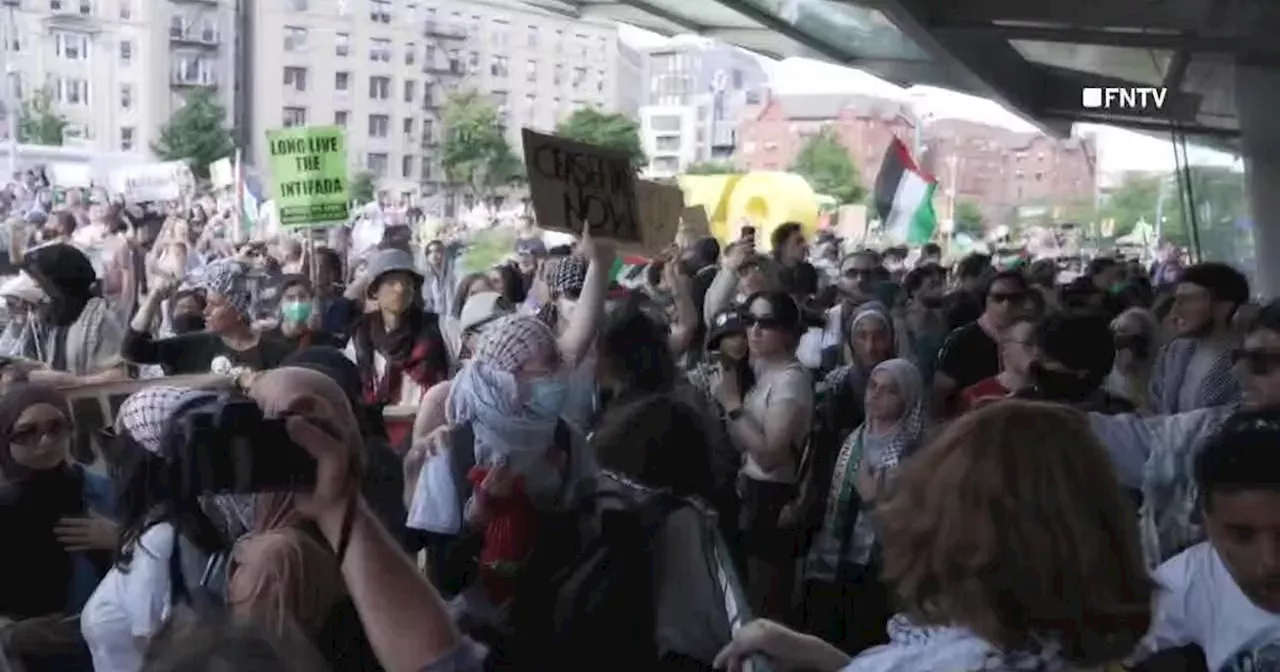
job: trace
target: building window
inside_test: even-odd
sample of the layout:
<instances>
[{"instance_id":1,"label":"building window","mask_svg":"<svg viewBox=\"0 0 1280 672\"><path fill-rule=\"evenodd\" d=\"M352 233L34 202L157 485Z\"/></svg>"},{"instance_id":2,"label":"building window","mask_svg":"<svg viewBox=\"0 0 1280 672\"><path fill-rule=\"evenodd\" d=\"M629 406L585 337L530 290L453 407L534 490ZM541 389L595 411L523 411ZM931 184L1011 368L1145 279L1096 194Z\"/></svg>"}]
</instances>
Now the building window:
<instances>
[{"instance_id":1,"label":"building window","mask_svg":"<svg viewBox=\"0 0 1280 672\"><path fill-rule=\"evenodd\" d=\"M507 57L501 56L494 56L491 65L491 75L497 77L508 77L508 61Z\"/></svg>"},{"instance_id":2,"label":"building window","mask_svg":"<svg viewBox=\"0 0 1280 672\"><path fill-rule=\"evenodd\" d=\"M537 81L537 61L531 59L526 62L526 81L532 83Z\"/></svg>"},{"instance_id":3,"label":"building window","mask_svg":"<svg viewBox=\"0 0 1280 672\"><path fill-rule=\"evenodd\" d=\"M415 161L415 157L412 155L405 155L402 159L402 167L401 172L403 178L413 178L413 169Z\"/></svg>"},{"instance_id":4,"label":"building window","mask_svg":"<svg viewBox=\"0 0 1280 672\"><path fill-rule=\"evenodd\" d=\"M130 64L133 56L133 43L128 40L122 40L120 43L120 59L123 64Z\"/></svg>"},{"instance_id":5,"label":"building window","mask_svg":"<svg viewBox=\"0 0 1280 672\"><path fill-rule=\"evenodd\" d=\"M339 92L346 93L349 89L350 73L346 72L337 72L335 75L335 89Z\"/></svg>"},{"instance_id":6,"label":"building window","mask_svg":"<svg viewBox=\"0 0 1280 672\"><path fill-rule=\"evenodd\" d=\"M366 157L366 168L376 176L381 177L385 177L388 165L388 155L385 153L369 153Z\"/></svg>"},{"instance_id":7,"label":"building window","mask_svg":"<svg viewBox=\"0 0 1280 672\"><path fill-rule=\"evenodd\" d=\"M599 70L601 71L597 71L596 88L598 93L604 93L606 76L604 70Z\"/></svg>"},{"instance_id":8,"label":"building window","mask_svg":"<svg viewBox=\"0 0 1280 672\"><path fill-rule=\"evenodd\" d=\"M587 69L583 67L575 67L573 70L571 85L574 89L578 89L585 83L587 76Z\"/></svg>"},{"instance_id":9,"label":"building window","mask_svg":"<svg viewBox=\"0 0 1280 672\"><path fill-rule=\"evenodd\" d=\"M92 14L92 3L88 0L79 0L78 6L80 14L84 16L88 16Z\"/></svg>"},{"instance_id":10,"label":"building window","mask_svg":"<svg viewBox=\"0 0 1280 672\"><path fill-rule=\"evenodd\" d=\"M370 58L371 61L375 61L390 62L392 49L391 41L387 39L371 39Z\"/></svg>"},{"instance_id":11,"label":"building window","mask_svg":"<svg viewBox=\"0 0 1280 672\"><path fill-rule=\"evenodd\" d=\"M346 33L340 32L336 34L335 41L335 55L341 57L345 57L349 55L350 51L350 34Z\"/></svg>"},{"instance_id":12,"label":"building window","mask_svg":"<svg viewBox=\"0 0 1280 672\"><path fill-rule=\"evenodd\" d=\"M505 21L495 19L493 22L491 37L491 43L494 48L498 50L502 50L506 47L509 23Z\"/></svg>"},{"instance_id":13,"label":"building window","mask_svg":"<svg viewBox=\"0 0 1280 672\"><path fill-rule=\"evenodd\" d=\"M89 105L89 84L87 80L75 78L57 78L56 100L61 103L69 105Z\"/></svg>"},{"instance_id":14,"label":"building window","mask_svg":"<svg viewBox=\"0 0 1280 672\"><path fill-rule=\"evenodd\" d=\"M390 98L390 77L374 76L369 79L369 98L377 100L385 100Z\"/></svg>"},{"instance_id":15,"label":"building window","mask_svg":"<svg viewBox=\"0 0 1280 672\"><path fill-rule=\"evenodd\" d=\"M413 102L416 96L416 81L412 80L406 80L404 83L404 102L411 103Z\"/></svg>"},{"instance_id":16,"label":"building window","mask_svg":"<svg viewBox=\"0 0 1280 672\"><path fill-rule=\"evenodd\" d=\"M300 51L305 50L308 32L306 28L285 26L284 50L290 52Z\"/></svg>"},{"instance_id":17,"label":"building window","mask_svg":"<svg viewBox=\"0 0 1280 672\"><path fill-rule=\"evenodd\" d=\"M55 53L62 59L70 61L88 61L89 39L87 35L65 32L55 32Z\"/></svg>"},{"instance_id":18,"label":"building window","mask_svg":"<svg viewBox=\"0 0 1280 672\"><path fill-rule=\"evenodd\" d=\"M282 114L284 127L306 126L307 122L307 113L306 108L300 107L284 107Z\"/></svg>"},{"instance_id":19,"label":"building window","mask_svg":"<svg viewBox=\"0 0 1280 672\"><path fill-rule=\"evenodd\" d=\"M132 5L131 0L121 0L119 7L119 19L126 21L131 20L132 16Z\"/></svg>"},{"instance_id":20,"label":"building window","mask_svg":"<svg viewBox=\"0 0 1280 672\"><path fill-rule=\"evenodd\" d=\"M370 20L378 23L389 24L391 21L391 2L384 0L371 0L370 11Z\"/></svg>"},{"instance_id":21,"label":"building window","mask_svg":"<svg viewBox=\"0 0 1280 672\"><path fill-rule=\"evenodd\" d=\"M414 129L414 118L410 117L404 117L402 124L402 133L406 136L412 136Z\"/></svg>"},{"instance_id":22,"label":"building window","mask_svg":"<svg viewBox=\"0 0 1280 672\"><path fill-rule=\"evenodd\" d=\"M409 65L411 66L415 64L416 56L416 45L411 42L405 45L404 59L405 65Z\"/></svg>"},{"instance_id":23,"label":"building window","mask_svg":"<svg viewBox=\"0 0 1280 672\"><path fill-rule=\"evenodd\" d=\"M134 146L135 130L133 127L121 127L120 132L120 136L121 140L120 145L122 151L132 151Z\"/></svg>"},{"instance_id":24,"label":"building window","mask_svg":"<svg viewBox=\"0 0 1280 672\"><path fill-rule=\"evenodd\" d=\"M345 111L335 111L334 116L334 125L345 128L347 126L349 117L349 112Z\"/></svg>"},{"instance_id":25,"label":"building window","mask_svg":"<svg viewBox=\"0 0 1280 672\"><path fill-rule=\"evenodd\" d=\"M372 138L386 138L389 133L389 117L386 115L369 115L368 120L368 135Z\"/></svg>"},{"instance_id":26,"label":"building window","mask_svg":"<svg viewBox=\"0 0 1280 672\"><path fill-rule=\"evenodd\" d=\"M563 80L563 65L556 63L553 69L553 84L557 86L561 85Z\"/></svg>"},{"instance_id":27,"label":"building window","mask_svg":"<svg viewBox=\"0 0 1280 672\"><path fill-rule=\"evenodd\" d=\"M538 116L537 101L536 95L532 94L527 94L525 97L525 117L527 122L532 123L537 120Z\"/></svg>"},{"instance_id":28,"label":"building window","mask_svg":"<svg viewBox=\"0 0 1280 672\"><path fill-rule=\"evenodd\" d=\"M130 84L122 84L120 88L120 104L121 108L127 110L132 108L133 98L133 86Z\"/></svg>"},{"instance_id":29,"label":"building window","mask_svg":"<svg viewBox=\"0 0 1280 672\"><path fill-rule=\"evenodd\" d=\"M284 85L298 92L305 92L307 88L307 72L306 68L298 67L284 67Z\"/></svg>"},{"instance_id":30,"label":"building window","mask_svg":"<svg viewBox=\"0 0 1280 672\"><path fill-rule=\"evenodd\" d=\"M432 161L430 156L424 156L421 160L421 179L424 181L430 180L432 173Z\"/></svg>"},{"instance_id":31,"label":"building window","mask_svg":"<svg viewBox=\"0 0 1280 672\"><path fill-rule=\"evenodd\" d=\"M309 8L309 4L308 0L289 0L288 4L293 12L306 12Z\"/></svg>"},{"instance_id":32,"label":"building window","mask_svg":"<svg viewBox=\"0 0 1280 672\"><path fill-rule=\"evenodd\" d=\"M478 74L480 67L480 57L479 53L475 51L468 52L467 67L467 74Z\"/></svg>"},{"instance_id":33,"label":"building window","mask_svg":"<svg viewBox=\"0 0 1280 672\"><path fill-rule=\"evenodd\" d=\"M339 17L347 17L351 15L351 0L337 0L337 12Z\"/></svg>"},{"instance_id":34,"label":"building window","mask_svg":"<svg viewBox=\"0 0 1280 672\"><path fill-rule=\"evenodd\" d=\"M529 25L527 31L527 48L537 48L539 39L539 28L535 25Z\"/></svg>"}]
</instances>

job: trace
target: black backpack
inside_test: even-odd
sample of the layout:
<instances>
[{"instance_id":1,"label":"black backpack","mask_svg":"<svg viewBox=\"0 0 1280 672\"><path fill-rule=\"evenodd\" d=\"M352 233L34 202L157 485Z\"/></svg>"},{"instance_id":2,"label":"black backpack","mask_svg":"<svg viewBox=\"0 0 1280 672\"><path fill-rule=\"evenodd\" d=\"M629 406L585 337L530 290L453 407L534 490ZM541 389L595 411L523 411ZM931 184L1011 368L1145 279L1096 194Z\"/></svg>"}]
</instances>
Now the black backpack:
<instances>
[{"instance_id":1,"label":"black backpack","mask_svg":"<svg viewBox=\"0 0 1280 672\"><path fill-rule=\"evenodd\" d=\"M663 659L657 643L653 550L651 540L673 512L692 505L684 500L661 493L638 497L626 492L601 492L584 501L574 517L541 529L538 546L520 575L517 597L511 609L510 635L492 647L487 670L597 670L617 668L619 661L626 661L626 667L649 670L688 669L688 661Z\"/></svg>"}]
</instances>

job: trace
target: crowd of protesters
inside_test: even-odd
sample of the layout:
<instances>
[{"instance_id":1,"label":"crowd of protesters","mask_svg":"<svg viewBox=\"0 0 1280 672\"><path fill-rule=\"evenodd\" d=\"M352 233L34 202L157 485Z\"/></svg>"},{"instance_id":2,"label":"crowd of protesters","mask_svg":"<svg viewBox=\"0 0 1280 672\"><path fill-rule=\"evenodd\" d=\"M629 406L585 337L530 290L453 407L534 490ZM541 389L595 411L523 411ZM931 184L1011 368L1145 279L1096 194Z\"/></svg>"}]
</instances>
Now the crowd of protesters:
<instances>
[{"instance_id":1,"label":"crowd of protesters","mask_svg":"<svg viewBox=\"0 0 1280 672\"><path fill-rule=\"evenodd\" d=\"M212 197L147 210L72 189L53 200L37 187L6 192L11 278L0 287L9 318L0 340L4 391L0 399L0 670L387 670L397 672L593 669L699 670L758 663L779 670L1280 670L1280 327L1280 304L1252 305L1246 277L1225 263L1180 264L1174 252L1152 271L1118 258L1093 258L1079 279L1060 285L1054 261L1000 268L978 254L944 268L939 249L836 252L832 240L808 240L799 225L781 225L767 243L680 238L629 287L619 286L614 243L584 234L572 246L548 248L531 220L522 227L509 260L470 276L459 273L457 241L420 239L409 225L387 225L380 244L355 250L349 230L235 242L236 217ZM76 390L137 380L86 453L77 450ZM257 485L218 480L225 454ZM225 384L184 383L190 373L215 377Z\"/></svg>"}]
</instances>

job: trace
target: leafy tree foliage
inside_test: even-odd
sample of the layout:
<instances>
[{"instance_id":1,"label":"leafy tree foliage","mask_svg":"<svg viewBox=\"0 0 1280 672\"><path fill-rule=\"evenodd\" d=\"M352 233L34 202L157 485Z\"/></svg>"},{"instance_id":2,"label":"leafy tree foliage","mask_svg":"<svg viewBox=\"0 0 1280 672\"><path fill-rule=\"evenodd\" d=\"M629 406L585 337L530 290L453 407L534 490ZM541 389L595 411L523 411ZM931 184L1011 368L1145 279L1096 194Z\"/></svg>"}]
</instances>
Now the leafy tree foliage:
<instances>
[{"instance_id":1,"label":"leafy tree foliage","mask_svg":"<svg viewBox=\"0 0 1280 672\"><path fill-rule=\"evenodd\" d=\"M954 222L954 232L958 234L962 233L975 238L982 238L985 234L984 217L978 205L970 200L961 200L955 203Z\"/></svg>"},{"instance_id":2,"label":"leafy tree foliage","mask_svg":"<svg viewBox=\"0 0 1280 672\"><path fill-rule=\"evenodd\" d=\"M466 91L451 95L444 105L442 122L441 165L450 184L465 186L478 201L492 204L501 189L521 182L524 178L524 166L507 141L497 108L476 91Z\"/></svg>"},{"instance_id":3,"label":"leafy tree foliage","mask_svg":"<svg viewBox=\"0 0 1280 672\"><path fill-rule=\"evenodd\" d=\"M608 113L592 108L584 108L576 111L557 125L556 134L559 136L618 151L630 157L634 166L643 167L647 162L640 136L640 129L637 121L623 114Z\"/></svg>"},{"instance_id":4,"label":"leafy tree foliage","mask_svg":"<svg viewBox=\"0 0 1280 672\"><path fill-rule=\"evenodd\" d=\"M1187 248L1193 245L1192 227L1193 211L1204 258L1237 261L1248 253L1248 229L1238 226L1247 215L1247 201L1243 174L1228 167L1210 166L1191 166L1182 174L1129 173L1106 195L1099 214L1100 219L1114 219L1116 238L1131 233L1136 223L1142 219L1156 228L1157 212L1164 222L1159 227L1162 239ZM1192 202L1185 202L1181 181L1190 179Z\"/></svg>"},{"instance_id":5,"label":"leafy tree foliage","mask_svg":"<svg viewBox=\"0 0 1280 672\"><path fill-rule=\"evenodd\" d=\"M362 205L375 201L377 189L374 175L368 171L359 171L350 179L348 187L350 198L357 203Z\"/></svg>"},{"instance_id":6,"label":"leafy tree foliage","mask_svg":"<svg viewBox=\"0 0 1280 672\"><path fill-rule=\"evenodd\" d=\"M210 164L233 153L235 145L230 132L226 127L226 112L214 90L201 88L193 91L186 97L185 104L173 114L163 128L159 139L151 149L165 161L184 161L188 163L194 175L199 178L207 178Z\"/></svg>"},{"instance_id":7,"label":"leafy tree foliage","mask_svg":"<svg viewBox=\"0 0 1280 672\"><path fill-rule=\"evenodd\" d=\"M790 170L806 179L815 191L835 198L842 204L860 203L866 195L866 190L861 183L859 172L850 155L835 131L830 126L825 128L808 138L795 158Z\"/></svg>"},{"instance_id":8,"label":"leafy tree foliage","mask_svg":"<svg viewBox=\"0 0 1280 672\"><path fill-rule=\"evenodd\" d=\"M736 174L742 172L731 163L723 161L707 161L695 163L689 166L684 172L691 175L713 175Z\"/></svg>"},{"instance_id":9,"label":"leafy tree foliage","mask_svg":"<svg viewBox=\"0 0 1280 672\"><path fill-rule=\"evenodd\" d=\"M59 146L63 144L64 131L68 123L67 119L53 109L52 97L48 89L40 89L29 99L22 101L19 110L18 138L20 143Z\"/></svg>"}]
</instances>

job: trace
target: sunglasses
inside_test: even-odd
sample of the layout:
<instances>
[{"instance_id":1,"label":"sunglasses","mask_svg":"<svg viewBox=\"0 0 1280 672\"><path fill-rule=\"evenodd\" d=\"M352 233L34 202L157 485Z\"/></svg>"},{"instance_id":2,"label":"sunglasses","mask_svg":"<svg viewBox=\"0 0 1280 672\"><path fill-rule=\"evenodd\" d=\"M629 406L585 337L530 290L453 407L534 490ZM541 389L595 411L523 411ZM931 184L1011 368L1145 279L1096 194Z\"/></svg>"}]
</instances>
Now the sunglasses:
<instances>
[{"instance_id":1,"label":"sunglasses","mask_svg":"<svg viewBox=\"0 0 1280 672\"><path fill-rule=\"evenodd\" d=\"M1280 352L1260 350L1237 349L1232 352L1233 362L1241 363L1251 375L1262 376L1268 375L1280 369Z\"/></svg>"},{"instance_id":2,"label":"sunglasses","mask_svg":"<svg viewBox=\"0 0 1280 672\"><path fill-rule=\"evenodd\" d=\"M11 442L21 445L32 445L45 438L58 439L64 438L69 432L70 425L64 418L40 423L34 423L13 428L9 436Z\"/></svg>"},{"instance_id":3,"label":"sunglasses","mask_svg":"<svg viewBox=\"0 0 1280 672\"><path fill-rule=\"evenodd\" d=\"M1019 302L1025 299L1025 294L1021 293L992 293L988 295L988 299L994 302L998 303Z\"/></svg>"},{"instance_id":4,"label":"sunglasses","mask_svg":"<svg viewBox=\"0 0 1280 672\"><path fill-rule=\"evenodd\" d=\"M785 323L777 318L772 316L757 316L748 314L742 316L741 319L744 328L749 329L753 327L758 327L763 330L780 330L786 327Z\"/></svg>"}]
</instances>

